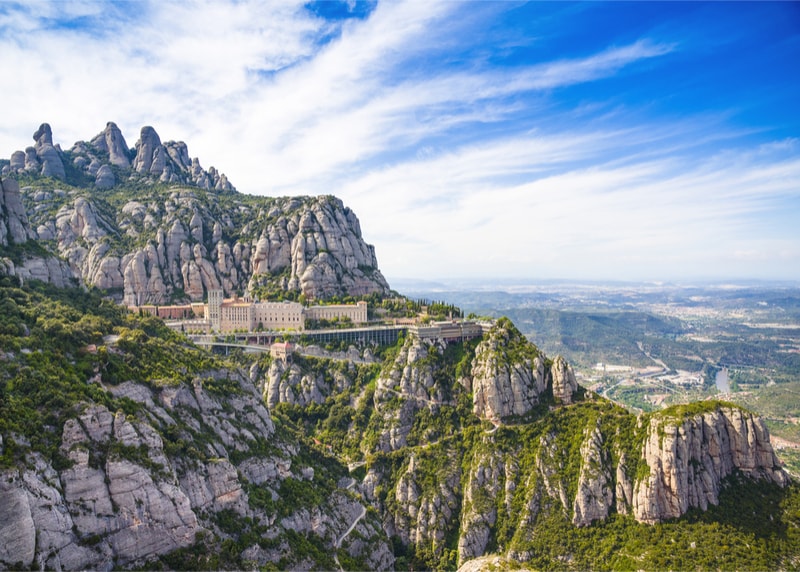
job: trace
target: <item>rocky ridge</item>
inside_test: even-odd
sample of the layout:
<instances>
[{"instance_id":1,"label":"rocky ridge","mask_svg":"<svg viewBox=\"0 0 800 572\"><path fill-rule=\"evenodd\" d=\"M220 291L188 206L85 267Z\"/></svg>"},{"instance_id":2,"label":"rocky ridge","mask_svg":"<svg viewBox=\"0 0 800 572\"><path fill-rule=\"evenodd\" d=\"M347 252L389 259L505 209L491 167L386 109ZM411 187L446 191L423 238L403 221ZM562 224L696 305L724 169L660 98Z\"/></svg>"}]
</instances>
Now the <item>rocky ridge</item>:
<instances>
[{"instance_id":1,"label":"rocky ridge","mask_svg":"<svg viewBox=\"0 0 800 572\"><path fill-rule=\"evenodd\" d=\"M139 405L136 411L83 402L61 425L58 457L31 451L21 467L1 471L0 482L0 567L131 568L177 552L212 549L208 539L262 538L247 545L241 558L258 566L287 563L299 536L331 553L339 546L369 569L392 568L393 558L388 535L425 565L449 569L497 550L519 563L536 556L532 543L544 521L558 519L584 529L619 514L643 523L657 523L716 504L728 478L738 474L784 487L790 482L774 455L762 420L730 404L708 404L635 418L578 386L569 365L560 356L551 361L503 318L481 340L460 344L406 337L379 367L357 366L355 348L332 360L259 361L247 377L235 369L204 370L189 383L175 384L156 379L105 380L103 371L119 352L133 358L138 345L100 347L100 355L111 356L83 381ZM13 180L2 179L4 247L30 243L31 236L54 243L86 281L144 301L199 297L213 285L231 289L263 286L296 289L315 297L344 291L387 291L370 246L362 243L357 218L334 197L261 199L187 188L160 190L120 202L72 187L21 190L30 212L28 219ZM351 477L309 460L308 451L276 428L271 412L284 403L318 420L319 436L341 460L358 459L365 467ZM112 175L129 163L148 172L167 159L149 134L145 162L137 163L111 128L91 145L107 154ZM50 129L39 129L34 157L53 170ZM0 454L26 443L21 436L5 432L0 437ZM26 353L3 350L0 366L24 360ZM298 568L320 566L320 554L290 564ZM295 502L319 488L328 492L315 502ZM8 259L12 275L22 267Z\"/></svg>"},{"instance_id":2,"label":"rocky ridge","mask_svg":"<svg viewBox=\"0 0 800 572\"><path fill-rule=\"evenodd\" d=\"M667 416L655 416L651 419L641 455L649 468L647 476L637 483L633 495L633 512L638 521L653 523L680 516L693 506L706 510L709 505L718 503L722 479L737 471L755 479L762 479L783 486L788 485L789 477L781 467L770 443L767 428L760 418L731 404L681 419Z\"/></svg>"},{"instance_id":3,"label":"rocky ridge","mask_svg":"<svg viewBox=\"0 0 800 572\"><path fill-rule=\"evenodd\" d=\"M705 508L718 502L725 478L737 472L784 487L789 483L771 448L763 421L733 405L707 405L709 409L676 422L670 409L639 422L627 412L578 388L570 367L560 356L552 361L524 339L508 320L502 320L461 358L462 365L454 368L451 351L462 345L425 340L409 335L376 377L366 434L348 432L369 460L359 490L383 517L383 528L430 565L448 568L502 548L507 556L523 563L532 556L526 547L541 519L556 513L576 527L588 527L615 514L630 515L642 524L660 522L683 515L691 507ZM279 369L268 376L294 388L304 387L304 399L293 393L291 403L324 405L333 385L316 381L295 363L288 376ZM460 427L454 416L458 410L491 424ZM272 406L284 401L284 390L270 392L268 400ZM340 384L338 391L348 391L348 384Z\"/></svg>"},{"instance_id":4,"label":"rocky ridge","mask_svg":"<svg viewBox=\"0 0 800 572\"><path fill-rule=\"evenodd\" d=\"M198 158L189 158L187 145L181 141L169 141L164 144L151 126L144 126L133 150L129 148L122 133L115 123L109 121L104 130L88 141L78 141L65 153L58 144L54 144L52 130L49 124L43 123L32 136L36 145L13 153L8 163L2 169L2 175L19 174L33 174L68 182L68 168L74 183L76 178L84 179L100 190L108 190L120 183L134 181L146 184L156 182L189 185L208 190L233 191L234 187L229 182L226 176L212 167L206 171L200 165Z\"/></svg>"},{"instance_id":5,"label":"rocky ridge","mask_svg":"<svg viewBox=\"0 0 800 572\"><path fill-rule=\"evenodd\" d=\"M31 567L108 570L119 567L142 566L165 554L244 531L230 529L227 520L238 519L269 532L271 543L254 542L246 551L246 560L260 566L296 558L300 568L315 565L293 553L292 540L296 535L309 536L329 550L339 546L370 569L390 569L394 560L379 524L370 514L358 521L355 534L341 542L344 533L364 510L363 505L337 487L313 507L299 503L282 510L278 493L289 483L312 483L326 468L297 463L299 448L277 435L270 415L251 381L234 371L208 371L190 386L153 387L133 381L105 388L115 396L127 398L145 407L136 417L95 404L85 404L80 413L63 424L60 453L65 460L58 468L39 453L31 453L24 468L0 471L0 539L0 568ZM177 432L182 440L200 448L193 456L176 453L174 440L168 448L162 436L166 432ZM260 490L272 500L266 503L252 499ZM223 395L212 388L224 381L229 388ZM269 454L262 451L265 442L271 443Z\"/></svg>"},{"instance_id":6,"label":"rocky ridge","mask_svg":"<svg viewBox=\"0 0 800 572\"><path fill-rule=\"evenodd\" d=\"M104 289L129 305L152 304L202 300L210 289L223 289L227 295L265 287L271 291L295 291L311 298L388 292L388 285L378 269L374 248L363 241L359 220L340 200L330 196L281 198L254 197L235 193L225 177L212 168L204 172L195 158L190 160L184 142L162 142L153 128L144 127L134 155L126 151L127 145L117 126L111 123L91 141L76 143L68 154L73 168L95 180L87 185L76 179L60 188L37 176L45 176L42 155L32 152L30 161L20 163L18 156L2 169L6 173L35 175L32 184L22 188L21 195L9 190L10 209L4 235L27 236L52 247L53 253L64 259L73 273L87 284ZM51 129L45 123L37 132L37 146L53 150ZM112 181L123 177L130 190L116 193ZM20 207L20 197L28 211Z\"/></svg>"}]
</instances>

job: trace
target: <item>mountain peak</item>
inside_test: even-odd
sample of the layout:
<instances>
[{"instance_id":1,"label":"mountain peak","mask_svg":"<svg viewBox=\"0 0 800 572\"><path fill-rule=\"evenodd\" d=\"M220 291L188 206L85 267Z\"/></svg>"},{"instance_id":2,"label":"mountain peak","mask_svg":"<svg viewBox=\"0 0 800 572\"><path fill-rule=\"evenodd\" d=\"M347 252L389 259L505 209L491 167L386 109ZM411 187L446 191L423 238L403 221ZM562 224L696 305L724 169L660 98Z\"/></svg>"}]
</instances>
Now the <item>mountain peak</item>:
<instances>
[{"instance_id":1,"label":"mountain peak","mask_svg":"<svg viewBox=\"0 0 800 572\"><path fill-rule=\"evenodd\" d=\"M199 158L190 158L187 145L182 141L168 141L164 144L152 125L143 127L134 149L129 148L121 131L115 123L110 121L103 130L89 141L78 141L65 153L53 140L52 127L47 123L42 123L32 136L36 144L23 151L14 152L9 161L2 169L2 175L29 173L50 177L67 182L77 182L69 179L93 180L97 189L109 189L128 179L142 179L146 182L157 182L195 186L206 190L231 191L236 190L224 174L212 167L206 170L201 167Z\"/></svg>"}]
</instances>

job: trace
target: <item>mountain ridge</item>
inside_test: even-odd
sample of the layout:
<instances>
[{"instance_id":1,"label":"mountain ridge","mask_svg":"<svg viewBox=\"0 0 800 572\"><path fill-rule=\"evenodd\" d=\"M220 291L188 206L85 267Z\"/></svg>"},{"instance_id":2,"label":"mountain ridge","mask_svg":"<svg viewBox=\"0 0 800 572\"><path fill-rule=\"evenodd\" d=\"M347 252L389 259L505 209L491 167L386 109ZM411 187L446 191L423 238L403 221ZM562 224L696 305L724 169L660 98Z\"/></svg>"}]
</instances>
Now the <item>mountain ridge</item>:
<instances>
[{"instance_id":1,"label":"mountain ridge","mask_svg":"<svg viewBox=\"0 0 800 572\"><path fill-rule=\"evenodd\" d=\"M2 179L0 231L0 417L0 539L0 568L113 568L117 567L333 569L454 568L493 553L504 562L543 568L687 568L687 561L701 567L791 568L800 552L800 490L781 469L762 421L739 406L718 402L692 404L638 417L578 385L566 359L547 357L505 317L473 340L450 341L407 333L393 346L352 346L339 358L250 356L237 352L225 359L200 350L154 318L129 312L105 298L157 300L201 297L210 287L313 296L375 294L379 309L403 307L379 272L373 248L362 241L357 217L335 197L249 198L239 193L155 182L132 188L88 189L55 181L41 170L56 169L47 128L38 130L37 173ZM92 289L61 288L51 275L19 272L57 258L58 253ZM729 507L738 490L769 508L758 511L759 534L749 532ZM719 554L720 542L758 547L745 553ZM104 135L109 165L116 140ZM693 537L692 544L676 544L671 534Z\"/></svg>"},{"instance_id":2,"label":"mountain ridge","mask_svg":"<svg viewBox=\"0 0 800 572\"><path fill-rule=\"evenodd\" d=\"M11 174L25 181L20 194L29 212L30 228L27 236L49 245L87 285L103 288L128 305L157 304L202 300L210 289L223 289L226 294L253 293L259 288L280 292L292 292L312 298L389 292L389 285L378 269L374 248L363 240L358 217L337 198L330 196L308 197L257 197L238 193L217 170L202 171L196 158L190 161L184 142L162 144L152 127L144 127L133 157L116 125L111 123L90 142L77 142L67 154L52 145L52 132L46 123L37 130L37 144L22 162L20 152L2 169L8 181ZM51 166L62 157L72 158L73 177L61 177ZM108 186L97 185L103 167L117 173L117 183ZM94 183L81 179L83 174L97 172ZM14 194L15 212L20 210Z\"/></svg>"}]
</instances>

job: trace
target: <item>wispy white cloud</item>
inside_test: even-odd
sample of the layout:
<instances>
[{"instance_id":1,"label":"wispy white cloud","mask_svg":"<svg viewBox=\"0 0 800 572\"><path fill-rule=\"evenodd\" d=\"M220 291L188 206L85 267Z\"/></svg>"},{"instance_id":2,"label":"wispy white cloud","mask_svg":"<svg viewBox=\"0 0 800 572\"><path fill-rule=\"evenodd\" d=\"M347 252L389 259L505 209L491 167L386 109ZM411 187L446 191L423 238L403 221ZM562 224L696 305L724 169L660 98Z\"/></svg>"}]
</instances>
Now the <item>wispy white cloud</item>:
<instances>
[{"instance_id":1,"label":"wispy white cloud","mask_svg":"<svg viewBox=\"0 0 800 572\"><path fill-rule=\"evenodd\" d=\"M56 139L67 146L98 133L109 119L117 122L132 146L142 125L153 125L163 137L187 140L191 154L222 170L242 191L267 194L336 193L355 209L386 273L393 276L489 273L532 276L665 277L663 273L717 271L746 260L764 269L800 262L798 239L767 220L792 200L799 175L796 139L782 139L754 148L742 143L758 127L729 126L725 109L678 115L668 120L651 117L646 101L634 107L613 94L561 104L559 94L577 86L632 74L681 52L684 43L644 36L562 56L540 57L534 47L545 39L517 34L497 49L525 47L531 58L505 66L491 65L492 53L479 51L462 61L453 56L493 12L508 9L504 4L399 1L379 4L367 19L329 21L307 10L303 1L240 0L235 2L42 2L0 5L0 65L9 72L0 98L6 113L0 129L0 157L26 145L40 121L51 122Z\"/></svg>"},{"instance_id":2,"label":"wispy white cloud","mask_svg":"<svg viewBox=\"0 0 800 572\"><path fill-rule=\"evenodd\" d=\"M789 228L775 228L775 218L797 194L796 180L800 180L800 160L780 146L765 164L762 149L756 162L752 152L732 150L713 157L671 156L625 163L602 159L609 152L625 148L618 143L622 137L632 149L652 135L644 128L636 132L544 136L534 143L525 139L515 139L477 149L458 149L446 157L407 163L385 172L374 172L342 190L360 205L365 228L379 236L391 236L380 260L390 276L409 276L415 268L425 268L418 276L469 276L477 264L484 273L523 276L616 278L713 275L769 275L768 268L800 262L800 249ZM503 184L483 173L525 170L530 180L519 184ZM744 252L750 252L755 264L748 268L736 267ZM426 243L405 243L397 236L424 235ZM524 152L539 148L553 150L551 155Z\"/></svg>"}]
</instances>

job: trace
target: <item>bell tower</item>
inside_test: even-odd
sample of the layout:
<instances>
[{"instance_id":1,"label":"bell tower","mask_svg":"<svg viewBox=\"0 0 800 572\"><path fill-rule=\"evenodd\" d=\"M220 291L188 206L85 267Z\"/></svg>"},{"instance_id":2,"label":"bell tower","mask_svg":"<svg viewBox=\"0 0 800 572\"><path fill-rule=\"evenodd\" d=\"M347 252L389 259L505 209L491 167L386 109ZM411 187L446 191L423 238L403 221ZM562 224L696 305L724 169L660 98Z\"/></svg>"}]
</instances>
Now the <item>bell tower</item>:
<instances>
[{"instance_id":1,"label":"bell tower","mask_svg":"<svg viewBox=\"0 0 800 572\"><path fill-rule=\"evenodd\" d=\"M208 290L208 317L211 330L214 331L219 332L221 328L221 310L223 299L223 290Z\"/></svg>"}]
</instances>

